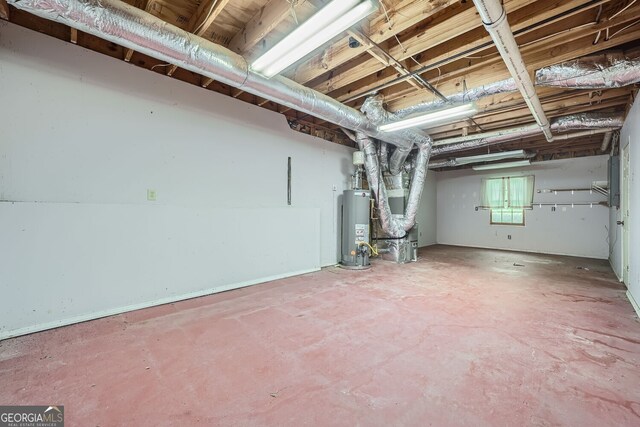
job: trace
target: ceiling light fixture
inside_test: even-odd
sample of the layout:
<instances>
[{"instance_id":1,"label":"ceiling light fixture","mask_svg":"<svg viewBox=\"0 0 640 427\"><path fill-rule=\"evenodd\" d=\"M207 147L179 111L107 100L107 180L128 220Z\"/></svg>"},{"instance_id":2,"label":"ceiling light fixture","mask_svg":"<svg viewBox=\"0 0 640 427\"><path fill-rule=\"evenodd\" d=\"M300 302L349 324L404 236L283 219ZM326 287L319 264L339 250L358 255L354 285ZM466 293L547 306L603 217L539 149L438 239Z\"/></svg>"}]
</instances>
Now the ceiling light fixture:
<instances>
[{"instance_id":1,"label":"ceiling light fixture","mask_svg":"<svg viewBox=\"0 0 640 427\"><path fill-rule=\"evenodd\" d=\"M390 132L413 127L423 127L446 124L465 118L469 118L477 113L477 109L475 103L467 103L427 113L379 126L377 130L384 132Z\"/></svg>"},{"instance_id":2,"label":"ceiling light fixture","mask_svg":"<svg viewBox=\"0 0 640 427\"><path fill-rule=\"evenodd\" d=\"M495 169L511 168L527 166L531 164L530 160L521 160L523 161L506 162L504 163L490 164L473 166L472 169L476 171L490 170Z\"/></svg>"},{"instance_id":3,"label":"ceiling light fixture","mask_svg":"<svg viewBox=\"0 0 640 427\"><path fill-rule=\"evenodd\" d=\"M458 158L454 158L457 165L463 165L488 161L492 161L515 158L523 158L526 154L524 150L515 150L511 151L491 153L482 155L471 156Z\"/></svg>"},{"instance_id":4,"label":"ceiling light fixture","mask_svg":"<svg viewBox=\"0 0 640 427\"><path fill-rule=\"evenodd\" d=\"M252 63L251 69L269 78L275 75L339 34L343 32L370 14L378 8L378 0L334 0L328 4Z\"/></svg>"}]
</instances>

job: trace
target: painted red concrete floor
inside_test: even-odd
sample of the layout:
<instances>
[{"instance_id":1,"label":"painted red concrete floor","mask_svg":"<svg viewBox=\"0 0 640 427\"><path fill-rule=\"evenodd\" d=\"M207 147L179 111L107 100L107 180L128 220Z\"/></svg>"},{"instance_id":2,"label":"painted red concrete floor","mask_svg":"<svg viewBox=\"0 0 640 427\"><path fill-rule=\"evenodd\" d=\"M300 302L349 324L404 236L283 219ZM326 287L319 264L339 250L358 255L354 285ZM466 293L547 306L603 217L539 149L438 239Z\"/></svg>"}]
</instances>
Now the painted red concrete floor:
<instances>
[{"instance_id":1,"label":"painted red concrete floor","mask_svg":"<svg viewBox=\"0 0 640 427\"><path fill-rule=\"evenodd\" d=\"M0 342L0 404L64 404L68 426L253 425L385 426L389 425L478 426L606 426L640 425L640 324L606 261L437 246L422 250L420 262L403 266L379 261L366 273L332 269L235 291L139 311Z\"/></svg>"}]
</instances>

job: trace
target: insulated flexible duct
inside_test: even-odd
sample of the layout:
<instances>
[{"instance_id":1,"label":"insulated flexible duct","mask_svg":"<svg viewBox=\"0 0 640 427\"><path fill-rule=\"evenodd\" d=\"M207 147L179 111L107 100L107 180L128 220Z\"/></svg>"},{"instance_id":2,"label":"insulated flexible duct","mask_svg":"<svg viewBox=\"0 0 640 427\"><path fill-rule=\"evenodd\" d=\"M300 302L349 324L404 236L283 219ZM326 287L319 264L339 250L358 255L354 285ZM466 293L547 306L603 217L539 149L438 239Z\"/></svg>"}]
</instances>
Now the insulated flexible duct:
<instances>
[{"instance_id":1,"label":"insulated flexible duct","mask_svg":"<svg viewBox=\"0 0 640 427\"><path fill-rule=\"evenodd\" d=\"M388 172L389 170L389 152L388 148L389 148L388 144L383 141L380 141L379 151L380 165L381 167L383 172Z\"/></svg>"},{"instance_id":2,"label":"insulated flexible duct","mask_svg":"<svg viewBox=\"0 0 640 427\"><path fill-rule=\"evenodd\" d=\"M601 89L622 87L640 82L640 49L628 53L612 52L604 54L588 56L539 69L536 73L536 86L559 87L574 89ZM448 101L439 99L421 103L393 112L396 118L402 119L410 116L429 112L443 107L452 102L456 103L473 101L500 94L514 92L518 90L513 78L490 83L446 96Z\"/></svg>"},{"instance_id":3,"label":"insulated flexible duct","mask_svg":"<svg viewBox=\"0 0 640 427\"><path fill-rule=\"evenodd\" d=\"M617 88L640 82L640 52L636 51L626 56L619 52L588 56L543 68L536 72L536 85L542 86L587 89L596 89Z\"/></svg>"},{"instance_id":4,"label":"insulated flexible duct","mask_svg":"<svg viewBox=\"0 0 640 427\"><path fill-rule=\"evenodd\" d=\"M451 103L458 103L475 101L487 97L504 93L515 92L518 90L513 79L514 78L511 78L495 82L446 96L447 101L440 99L432 101L420 103L394 112L392 113L399 119L403 119L411 116L429 112L436 109L442 108Z\"/></svg>"},{"instance_id":5,"label":"insulated flexible duct","mask_svg":"<svg viewBox=\"0 0 640 427\"><path fill-rule=\"evenodd\" d=\"M62 23L84 32L148 55L157 59L216 80L252 94L338 125L390 143L399 147L411 148L415 142L424 140L424 136L412 132L401 134L379 132L376 126L362 113L323 94L280 76L276 76L269 79L250 70L245 58L228 49L185 31L150 14L118 0L7 0L10 5L43 18Z\"/></svg>"},{"instance_id":6,"label":"insulated flexible duct","mask_svg":"<svg viewBox=\"0 0 640 427\"><path fill-rule=\"evenodd\" d=\"M377 124L387 123L391 121L398 120L394 113L391 113L384 109L383 104L383 98L380 94L367 98L364 102L361 108L371 122ZM396 175L402 172L405 162L413 147L413 143L410 145L400 146L396 147L389 159L389 171L392 175ZM391 132L407 140L423 145L427 144L431 145L431 138L424 134L419 133L415 131L405 129L399 131Z\"/></svg>"},{"instance_id":7,"label":"insulated flexible duct","mask_svg":"<svg viewBox=\"0 0 640 427\"><path fill-rule=\"evenodd\" d=\"M436 141L436 145L432 151L432 155L441 155L481 147L489 146L506 141L513 140L532 135L538 132L530 125L521 127L506 129L496 132L492 132ZM571 137L576 137L605 132L609 130L622 127L624 119L621 115L613 116L601 113L583 113L559 117L553 120L550 128L557 132L564 132L574 130L584 130L585 133L565 135L560 134L554 138L567 139Z\"/></svg>"},{"instance_id":8,"label":"insulated flexible duct","mask_svg":"<svg viewBox=\"0 0 640 427\"><path fill-rule=\"evenodd\" d=\"M421 142L417 144L418 150L415 166L413 172L405 214L401 219L393 216L389 203L386 186L383 180L375 145L372 139L361 132L356 132L356 141L359 147L365 154L365 168L370 188L373 192L378 204L379 216L382 229L391 237L402 238L415 224L418 209L426 175L432 144Z\"/></svg>"}]
</instances>

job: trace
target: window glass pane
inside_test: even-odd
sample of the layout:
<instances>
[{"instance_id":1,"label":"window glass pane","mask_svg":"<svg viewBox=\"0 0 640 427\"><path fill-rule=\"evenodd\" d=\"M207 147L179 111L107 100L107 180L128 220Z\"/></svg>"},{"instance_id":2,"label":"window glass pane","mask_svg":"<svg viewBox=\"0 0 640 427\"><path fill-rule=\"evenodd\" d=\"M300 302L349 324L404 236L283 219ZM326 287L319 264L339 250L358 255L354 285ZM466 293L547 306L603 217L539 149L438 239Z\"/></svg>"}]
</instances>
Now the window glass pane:
<instances>
[{"instance_id":1,"label":"window glass pane","mask_svg":"<svg viewBox=\"0 0 640 427\"><path fill-rule=\"evenodd\" d=\"M524 210L513 210L513 215L512 222L518 224L522 224L524 221Z\"/></svg>"},{"instance_id":2,"label":"window glass pane","mask_svg":"<svg viewBox=\"0 0 640 427\"><path fill-rule=\"evenodd\" d=\"M501 224L524 225L524 209L491 209L491 223L496 224Z\"/></svg>"}]
</instances>

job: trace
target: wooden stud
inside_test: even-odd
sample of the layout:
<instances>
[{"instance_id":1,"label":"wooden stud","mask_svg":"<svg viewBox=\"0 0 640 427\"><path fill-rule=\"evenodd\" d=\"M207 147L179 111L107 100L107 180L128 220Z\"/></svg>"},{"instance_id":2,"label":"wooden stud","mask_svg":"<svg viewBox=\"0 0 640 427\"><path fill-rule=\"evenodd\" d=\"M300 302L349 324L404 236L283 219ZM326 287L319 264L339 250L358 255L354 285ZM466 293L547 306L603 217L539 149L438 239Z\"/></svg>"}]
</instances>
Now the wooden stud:
<instances>
[{"instance_id":1,"label":"wooden stud","mask_svg":"<svg viewBox=\"0 0 640 427\"><path fill-rule=\"evenodd\" d=\"M6 0L0 0L0 19L9 20L10 20L10 13L8 5Z\"/></svg>"},{"instance_id":2,"label":"wooden stud","mask_svg":"<svg viewBox=\"0 0 640 427\"><path fill-rule=\"evenodd\" d=\"M286 1L280 0L270 0L258 11L232 39L229 44L229 49L239 54L245 54L262 40L270 33L281 23L290 16L292 7L299 8L308 3L308 0L301 0L293 5Z\"/></svg>"}]
</instances>

